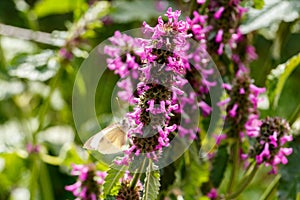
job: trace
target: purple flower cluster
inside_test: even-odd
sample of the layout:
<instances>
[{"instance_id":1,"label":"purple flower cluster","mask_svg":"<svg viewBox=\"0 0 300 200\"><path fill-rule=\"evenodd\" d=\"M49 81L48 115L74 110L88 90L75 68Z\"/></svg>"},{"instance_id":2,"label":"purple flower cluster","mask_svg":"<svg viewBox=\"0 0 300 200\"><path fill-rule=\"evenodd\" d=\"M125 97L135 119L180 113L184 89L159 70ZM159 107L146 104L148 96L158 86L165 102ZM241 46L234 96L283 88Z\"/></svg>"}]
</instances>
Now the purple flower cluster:
<instances>
[{"instance_id":1,"label":"purple flower cluster","mask_svg":"<svg viewBox=\"0 0 300 200\"><path fill-rule=\"evenodd\" d=\"M118 193L116 197L116 200L122 200L126 199L135 200L139 200L140 198L140 193L143 189L143 187L142 183L138 180L138 181L134 187L131 187L131 183L133 178L127 170L126 172L122 178L120 180L121 184L121 188L120 188Z\"/></svg>"},{"instance_id":2,"label":"purple flower cluster","mask_svg":"<svg viewBox=\"0 0 300 200\"><path fill-rule=\"evenodd\" d=\"M81 200L79 199L86 200L98 200L101 193L101 186L103 185L105 177L107 176L106 172L97 171L94 165L77 165L73 164L72 167L71 175L75 176L79 176L78 177L77 181L73 184L65 187L66 191L71 191L76 198L76 199Z\"/></svg>"},{"instance_id":3,"label":"purple flower cluster","mask_svg":"<svg viewBox=\"0 0 300 200\"><path fill-rule=\"evenodd\" d=\"M256 137L259 133L259 127L260 123L258 110L259 94L265 93L265 88L260 88L254 85L251 81L248 73L240 70L237 73L232 85L224 84L223 86L229 93L229 98L225 99L217 104L222 108L227 105L226 109L227 113L225 120L226 125L232 128L228 131L230 137L239 137L243 138L246 134L250 137Z\"/></svg>"},{"instance_id":4,"label":"purple flower cluster","mask_svg":"<svg viewBox=\"0 0 300 200\"><path fill-rule=\"evenodd\" d=\"M144 22L143 24L145 37L150 37L147 39L133 38L127 35L116 32L114 36L110 40L112 45L106 46L104 51L110 58L107 59L108 67L123 78L117 85L122 89L118 94L122 100L129 102L135 111L127 114L131 128L127 131L130 139L130 146L125 152L125 157L121 160L115 161L119 164L127 164L131 160L133 155L137 156L143 153L149 158L156 160L164 147L169 147L170 139L177 131L180 137L187 137L191 139L195 139L198 128L192 121L190 114L191 110L196 110L200 107L204 114L208 115L211 111L211 107L203 101L197 104L197 94L191 89L189 89L189 79L185 77L192 70L189 62L189 58L195 58L196 54L192 55L188 53L190 46L188 39L193 36L187 33L191 26L187 21L179 20L180 11L173 11L170 7L165 15L168 19L165 23L161 17L158 18L158 23L154 28ZM184 121L184 126L179 123L180 119ZM206 74L212 74L207 71Z\"/></svg>"},{"instance_id":5,"label":"purple flower cluster","mask_svg":"<svg viewBox=\"0 0 300 200\"><path fill-rule=\"evenodd\" d=\"M228 55L238 67L238 69L246 70L246 64L253 60L257 57L254 47L248 43L248 38L240 32L239 27L243 15L248 10L240 5L241 1L239 0L221 1L213 0L208 2L208 12L202 15L197 11L193 11L193 18L189 20L191 28L193 34L195 39L201 42L202 55L205 55L205 51L209 52L213 56L216 63L219 59L217 57L224 54L226 49ZM200 0L196 2L198 2L199 6L203 5L205 1ZM218 56L214 56L215 53ZM218 65L222 65L219 62ZM219 68L222 66L218 66Z\"/></svg>"},{"instance_id":6,"label":"purple flower cluster","mask_svg":"<svg viewBox=\"0 0 300 200\"><path fill-rule=\"evenodd\" d=\"M292 135L289 134L290 128L288 123L284 119L277 117L272 118L268 117L266 119L262 120L259 129L259 133L256 137L256 144L252 150L252 154L255 158L258 165L264 163L266 167L271 165L272 169L270 173L277 174L277 164L287 164L288 162L286 156L289 156L294 150L291 148L284 147L286 143L292 141L293 139Z\"/></svg>"}]
</instances>

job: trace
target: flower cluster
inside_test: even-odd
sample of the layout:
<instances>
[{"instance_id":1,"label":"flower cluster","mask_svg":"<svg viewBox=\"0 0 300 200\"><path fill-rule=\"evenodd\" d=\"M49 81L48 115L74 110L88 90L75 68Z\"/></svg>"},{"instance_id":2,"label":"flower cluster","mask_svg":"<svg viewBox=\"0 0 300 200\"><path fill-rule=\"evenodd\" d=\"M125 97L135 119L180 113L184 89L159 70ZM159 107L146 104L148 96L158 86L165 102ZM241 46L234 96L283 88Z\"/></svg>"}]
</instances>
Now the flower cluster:
<instances>
[{"instance_id":1,"label":"flower cluster","mask_svg":"<svg viewBox=\"0 0 300 200\"><path fill-rule=\"evenodd\" d=\"M118 164L128 164L128 160L132 160L132 155L138 156L142 153L148 157L157 160L163 148L169 146L170 138L174 137L175 131L182 137L186 136L195 140L198 129L191 118L191 108L195 110L200 107L207 115L211 111L209 106L204 102L197 103L197 94L193 89L189 89L189 80L185 78L188 71L192 71L188 60L191 56L187 53L190 46L188 40L192 35L187 33L190 27L188 22L179 19L180 11L173 11L170 7L165 15L168 19L165 23L161 17L158 18L158 23L154 28L145 23L143 24L145 37L149 35L150 39L135 39L127 35L116 32L113 38L110 39L112 46L105 46L105 52L110 58L107 59L108 66L124 79L117 84L122 90L119 94L121 99L127 101L134 107L134 111L127 114L131 128L127 131L130 139L130 147L125 152L126 156L121 160L117 161ZM180 125L180 119L185 121L184 125Z\"/></svg>"},{"instance_id":2,"label":"flower cluster","mask_svg":"<svg viewBox=\"0 0 300 200\"><path fill-rule=\"evenodd\" d=\"M77 165L73 164L72 167L71 175L75 176L79 176L77 180L74 184L66 186L65 188L67 191L71 191L75 197L78 197L75 199L90 200L98 200L101 193L101 186L103 185L105 177L106 177L106 172L97 171L94 165Z\"/></svg>"},{"instance_id":3,"label":"flower cluster","mask_svg":"<svg viewBox=\"0 0 300 200\"><path fill-rule=\"evenodd\" d=\"M217 104L222 107L227 104L226 110L227 114L225 120L225 126L231 128L228 131L228 137L239 137L243 138L246 133L250 137L254 137L259 134L259 130L258 126L260 125L258 108L257 108L259 100L259 94L264 93L266 88L260 88L252 84L248 73L241 71L238 71L234 80L232 86L228 84L224 84L224 88L229 91L229 98L222 101Z\"/></svg>"},{"instance_id":4,"label":"flower cluster","mask_svg":"<svg viewBox=\"0 0 300 200\"><path fill-rule=\"evenodd\" d=\"M207 7L208 12L201 15L198 11L193 11L193 17L190 21L191 30L194 36L194 38L202 43L201 48L206 51L210 53L213 57L219 69L222 72L227 69L223 65L218 56L225 54L225 50L228 57L232 59L238 68L239 69L246 69L246 64L253 60L257 57L255 52L255 48L249 44L248 39L245 35L242 34L239 28L243 14L248 10L241 6L241 1L239 0L224 1L210 0ZM203 5L205 1L200 0L196 2L198 2L199 6Z\"/></svg>"},{"instance_id":5,"label":"flower cluster","mask_svg":"<svg viewBox=\"0 0 300 200\"><path fill-rule=\"evenodd\" d=\"M284 147L287 142L292 141L293 137L289 133L290 129L289 125L287 121L279 117L272 118L268 117L263 120L262 119L259 133L256 137L256 144L252 150L251 155L255 157L257 164L261 164L263 163L267 166L272 166L272 170L269 172L276 174L277 172L277 165L281 163L286 165L288 161L286 157L292 153L293 149Z\"/></svg>"},{"instance_id":6,"label":"flower cluster","mask_svg":"<svg viewBox=\"0 0 300 200\"><path fill-rule=\"evenodd\" d=\"M248 10L240 6L240 0L222 1L213 0L209 2L208 8L209 12L208 13L208 24L211 25L212 29L211 33L215 34L211 42L209 42L209 48L216 52L219 55L223 54L225 44L229 43L229 47L234 48L239 38L240 34L238 28L242 15Z\"/></svg>"},{"instance_id":7,"label":"flower cluster","mask_svg":"<svg viewBox=\"0 0 300 200\"><path fill-rule=\"evenodd\" d=\"M121 184L121 188L120 188L116 198L116 200L123 200L127 199L134 200L139 200L140 198L140 192L142 191L143 187L140 181L139 183L139 180L135 186L131 186L132 178L133 180L132 176L130 176L129 172L126 172L124 176L120 179Z\"/></svg>"}]
</instances>

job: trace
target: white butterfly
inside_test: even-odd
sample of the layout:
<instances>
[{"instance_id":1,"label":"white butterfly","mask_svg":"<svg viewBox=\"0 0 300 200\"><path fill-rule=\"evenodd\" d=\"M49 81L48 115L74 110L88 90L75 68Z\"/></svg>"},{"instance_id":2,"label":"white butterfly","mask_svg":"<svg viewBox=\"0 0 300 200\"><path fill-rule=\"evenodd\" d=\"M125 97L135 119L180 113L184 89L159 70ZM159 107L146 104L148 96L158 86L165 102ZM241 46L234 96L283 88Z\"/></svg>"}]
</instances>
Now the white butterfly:
<instances>
[{"instance_id":1,"label":"white butterfly","mask_svg":"<svg viewBox=\"0 0 300 200\"><path fill-rule=\"evenodd\" d=\"M125 130L127 129L126 126L122 125L119 123L115 123L110 125L96 134L94 135L86 141L83 147L84 148L91 150L96 150L103 154L113 154L117 153L122 152L122 148L126 143L127 136L126 135Z\"/></svg>"}]
</instances>

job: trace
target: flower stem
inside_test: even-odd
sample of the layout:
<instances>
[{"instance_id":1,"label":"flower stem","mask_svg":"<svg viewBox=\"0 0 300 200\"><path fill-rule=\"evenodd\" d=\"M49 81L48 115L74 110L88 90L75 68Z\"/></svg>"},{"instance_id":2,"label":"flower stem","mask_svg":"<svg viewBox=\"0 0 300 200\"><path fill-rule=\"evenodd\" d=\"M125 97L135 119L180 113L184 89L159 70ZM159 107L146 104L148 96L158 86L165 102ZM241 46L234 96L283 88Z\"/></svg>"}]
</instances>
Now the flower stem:
<instances>
[{"instance_id":1,"label":"flower stem","mask_svg":"<svg viewBox=\"0 0 300 200\"><path fill-rule=\"evenodd\" d=\"M247 176L246 176L244 180L239 184L237 184L241 186L236 190L236 191L231 194L230 194L225 198L228 199L233 199L239 196L247 187L251 182L255 176L256 172L257 172L259 168L255 163L255 165L252 169L251 173Z\"/></svg>"},{"instance_id":2,"label":"flower stem","mask_svg":"<svg viewBox=\"0 0 300 200\"><path fill-rule=\"evenodd\" d=\"M39 125L37 129L33 134L33 142L35 145L36 141L36 136L43 128L47 110L48 110L51 98L52 95L55 90L58 83L58 81L63 70L63 67L59 66L58 72L56 74L50 82L50 89L49 93L44 101L42 106L38 115Z\"/></svg>"},{"instance_id":3,"label":"flower stem","mask_svg":"<svg viewBox=\"0 0 300 200\"><path fill-rule=\"evenodd\" d=\"M261 197L260 200L265 200L269 199L270 196L278 184L278 183L280 179L281 175L278 174L274 179L269 185Z\"/></svg>"},{"instance_id":4,"label":"flower stem","mask_svg":"<svg viewBox=\"0 0 300 200\"><path fill-rule=\"evenodd\" d=\"M235 182L236 182L236 177L238 173L239 161L239 139L237 139L237 141L232 145L233 153L233 163L231 172L230 179L228 186L227 193L231 193L232 190Z\"/></svg>"},{"instance_id":5,"label":"flower stem","mask_svg":"<svg viewBox=\"0 0 300 200\"><path fill-rule=\"evenodd\" d=\"M130 187L133 189L133 187L134 189L137 183L140 178L140 177L142 174L143 170L145 166L146 160L146 158L145 158L138 169L137 169L135 174L134 175L133 179L132 179ZM149 161L149 165L151 163L150 159Z\"/></svg>"}]
</instances>

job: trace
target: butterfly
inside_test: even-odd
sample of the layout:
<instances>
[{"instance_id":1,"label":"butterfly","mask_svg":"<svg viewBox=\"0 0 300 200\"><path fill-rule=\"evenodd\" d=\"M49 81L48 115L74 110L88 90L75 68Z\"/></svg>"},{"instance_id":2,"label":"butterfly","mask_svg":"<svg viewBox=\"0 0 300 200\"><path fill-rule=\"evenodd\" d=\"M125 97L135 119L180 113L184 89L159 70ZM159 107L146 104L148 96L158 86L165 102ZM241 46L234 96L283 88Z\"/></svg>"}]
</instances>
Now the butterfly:
<instances>
[{"instance_id":1,"label":"butterfly","mask_svg":"<svg viewBox=\"0 0 300 200\"><path fill-rule=\"evenodd\" d=\"M96 134L94 135L86 141L83 147L89 150L96 150L103 154L113 154L117 153L122 152L122 148L126 143L127 136L126 135L125 130L126 132L126 128L123 124L117 123L115 123L110 125Z\"/></svg>"}]
</instances>

